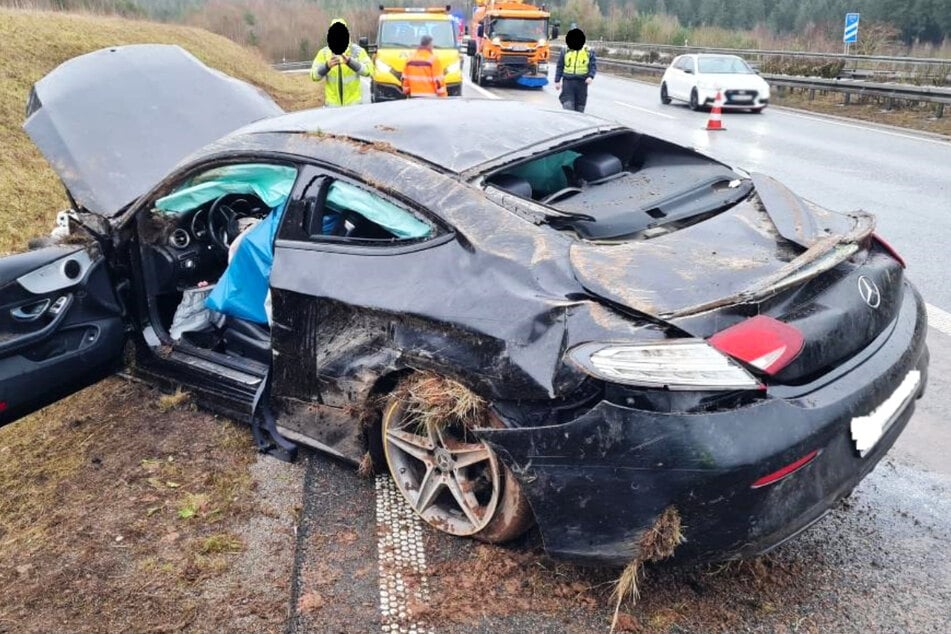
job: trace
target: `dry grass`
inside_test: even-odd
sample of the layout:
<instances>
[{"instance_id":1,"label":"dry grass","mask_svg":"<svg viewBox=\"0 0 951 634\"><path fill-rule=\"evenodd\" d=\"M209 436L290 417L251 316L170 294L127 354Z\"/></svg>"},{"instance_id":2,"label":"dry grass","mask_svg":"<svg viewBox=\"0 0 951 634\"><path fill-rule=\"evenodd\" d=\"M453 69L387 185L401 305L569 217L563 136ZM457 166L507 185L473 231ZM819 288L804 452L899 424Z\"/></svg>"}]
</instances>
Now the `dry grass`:
<instances>
[{"instance_id":1,"label":"dry grass","mask_svg":"<svg viewBox=\"0 0 951 634\"><path fill-rule=\"evenodd\" d=\"M615 609L611 627L612 633L618 626L621 605L628 596L633 605L639 598L638 582L644 563L661 561L673 555L676 547L685 541L679 513L674 507L668 507L661 514L650 529L644 532L638 543L638 555L623 571L616 583L612 596L615 601Z\"/></svg>"},{"instance_id":2,"label":"dry grass","mask_svg":"<svg viewBox=\"0 0 951 634\"><path fill-rule=\"evenodd\" d=\"M451 422L461 423L465 427L478 426L486 414L486 405L484 400L459 382L429 373L425 373L408 378L398 387L396 395L407 404L406 414L413 417L420 428L425 429L442 427Z\"/></svg>"},{"instance_id":3,"label":"dry grass","mask_svg":"<svg viewBox=\"0 0 951 634\"><path fill-rule=\"evenodd\" d=\"M216 420L210 414L179 409L161 412L153 388L110 378L0 431L0 556L0 580L6 589L0 603L0 632L7 623L17 623L16 632L49 631L49 623L57 623L56 631L176 631L184 628L205 631L228 626L239 612L248 612L278 628L285 597L222 584L245 545L237 535L259 511L249 468L256 458L248 428ZM225 592L219 601L208 601L207 592ZM249 603L235 607L242 597Z\"/></svg>"},{"instance_id":4,"label":"dry grass","mask_svg":"<svg viewBox=\"0 0 951 634\"><path fill-rule=\"evenodd\" d=\"M843 95L836 93L816 94L815 99L809 100L808 93L800 92L792 93L788 91L781 97L775 89L772 96L773 104L840 116L951 136L951 108L946 107L943 118L934 118L934 104L908 105L897 101L891 110L886 109L885 105L871 100L864 101L858 97L852 96L850 105L843 105Z\"/></svg>"},{"instance_id":5,"label":"dry grass","mask_svg":"<svg viewBox=\"0 0 951 634\"><path fill-rule=\"evenodd\" d=\"M33 84L59 64L75 56L110 46L140 43L178 44L209 65L261 87L288 111L317 106L322 103L322 92L304 75L283 75L272 70L258 52L240 46L223 37L195 28L110 17L5 9L0 9L0 42L4 42L0 75L0 191L0 253L21 250L31 236L46 234L52 228L55 212L68 206L59 180L22 130L27 97Z\"/></svg>"},{"instance_id":6,"label":"dry grass","mask_svg":"<svg viewBox=\"0 0 951 634\"><path fill-rule=\"evenodd\" d=\"M189 393L182 390L180 386L173 393L160 396L157 404L160 411L164 413L182 406L190 402L191 397Z\"/></svg>"}]
</instances>

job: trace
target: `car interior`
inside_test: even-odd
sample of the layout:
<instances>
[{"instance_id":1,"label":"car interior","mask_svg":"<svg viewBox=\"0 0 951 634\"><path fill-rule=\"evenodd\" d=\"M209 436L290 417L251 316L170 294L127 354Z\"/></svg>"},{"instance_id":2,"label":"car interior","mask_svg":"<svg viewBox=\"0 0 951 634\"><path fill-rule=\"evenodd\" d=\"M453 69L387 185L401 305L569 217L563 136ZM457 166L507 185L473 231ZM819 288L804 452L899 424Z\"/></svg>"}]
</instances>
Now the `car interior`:
<instances>
[{"instance_id":1,"label":"car interior","mask_svg":"<svg viewBox=\"0 0 951 634\"><path fill-rule=\"evenodd\" d=\"M581 239L600 240L646 238L674 229L685 219L720 209L736 197L724 195L723 191L737 188L740 176L728 167L691 151L646 135L626 131L578 144L501 169L487 176L485 184L562 213L567 220L550 224L576 233Z\"/></svg>"},{"instance_id":2,"label":"car interior","mask_svg":"<svg viewBox=\"0 0 951 634\"><path fill-rule=\"evenodd\" d=\"M265 364L270 363L270 300L269 277L274 255L274 241L299 170L293 166L263 163L218 166L187 179L170 193L154 201L151 213L139 215L142 262L153 326L160 338L204 349ZM319 201L305 216L305 232L311 240L375 245L428 237L435 229L406 210L361 187L345 181L325 178L315 181L319 191L308 200Z\"/></svg>"}]
</instances>

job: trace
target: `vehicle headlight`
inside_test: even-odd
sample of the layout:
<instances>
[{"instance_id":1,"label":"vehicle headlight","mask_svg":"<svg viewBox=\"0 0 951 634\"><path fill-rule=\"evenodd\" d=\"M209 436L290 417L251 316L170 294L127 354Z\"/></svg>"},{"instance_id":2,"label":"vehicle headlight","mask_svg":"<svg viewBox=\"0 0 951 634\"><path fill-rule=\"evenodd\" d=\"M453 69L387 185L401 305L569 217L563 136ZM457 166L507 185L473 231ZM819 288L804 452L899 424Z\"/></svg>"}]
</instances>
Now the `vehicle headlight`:
<instances>
[{"instance_id":1,"label":"vehicle headlight","mask_svg":"<svg viewBox=\"0 0 951 634\"><path fill-rule=\"evenodd\" d=\"M540 38L537 42L538 46L545 46L547 43L547 39L545 38Z\"/></svg>"},{"instance_id":2,"label":"vehicle headlight","mask_svg":"<svg viewBox=\"0 0 951 634\"><path fill-rule=\"evenodd\" d=\"M461 68L460 62L454 62L447 67L444 74L448 75L460 72Z\"/></svg>"},{"instance_id":3,"label":"vehicle headlight","mask_svg":"<svg viewBox=\"0 0 951 634\"><path fill-rule=\"evenodd\" d=\"M379 72L388 73L392 73L392 68L380 59L377 59L375 63L376 63L376 67Z\"/></svg>"},{"instance_id":4,"label":"vehicle headlight","mask_svg":"<svg viewBox=\"0 0 951 634\"><path fill-rule=\"evenodd\" d=\"M679 390L722 390L761 389L761 383L736 362L715 349L705 341L697 339L676 339L651 343L631 344L587 343L569 350L569 357L589 374L604 380L623 384Z\"/></svg>"},{"instance_id":5,"label":"vehicle headlight","mask_svg":"<svg viewBox=\"0 0 951 634\"><path fill-rule=\"evenodd\" d=\"M497 36L491 39L491 43L497 46L501 46L501 38Z\"/></svg>"}]
</instances>

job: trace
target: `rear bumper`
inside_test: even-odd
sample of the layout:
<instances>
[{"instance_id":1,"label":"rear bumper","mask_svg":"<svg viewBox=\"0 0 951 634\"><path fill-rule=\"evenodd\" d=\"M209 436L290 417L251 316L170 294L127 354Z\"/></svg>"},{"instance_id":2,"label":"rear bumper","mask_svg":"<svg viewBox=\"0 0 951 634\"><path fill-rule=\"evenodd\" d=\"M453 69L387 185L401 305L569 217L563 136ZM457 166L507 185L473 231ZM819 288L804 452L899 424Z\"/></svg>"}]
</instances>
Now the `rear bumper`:
<instances>
[{"instance_id":1,"label":"rear bumper","mask_svg":"<svg viewBox=\"0 0 951 634\"><path fill-rule=\"evenodd\" d=\"M636 555L636 543L664 509L673 505L680 513L687 541L676 550L676 561L704 561L753 556L769 550L811 525L847 494L876 466L906 425L927 379L926 317L921 297L906 283L902 308L896 320L866 349L820 380L805 386L770 388L764 400L740 409L691 414L637 410L603 401L572 422L554 426L479 431L519 480L533 508L547 549L553 556L602 565L625 565ZM867 414L883 403L913 370L921 371L920 389L896 411L893 423L866 457L860 457L850 434L852 418ZM752 483L816 450L820 452L813 461L780 482L754 489Z\"/></svg>"}]
</instances>

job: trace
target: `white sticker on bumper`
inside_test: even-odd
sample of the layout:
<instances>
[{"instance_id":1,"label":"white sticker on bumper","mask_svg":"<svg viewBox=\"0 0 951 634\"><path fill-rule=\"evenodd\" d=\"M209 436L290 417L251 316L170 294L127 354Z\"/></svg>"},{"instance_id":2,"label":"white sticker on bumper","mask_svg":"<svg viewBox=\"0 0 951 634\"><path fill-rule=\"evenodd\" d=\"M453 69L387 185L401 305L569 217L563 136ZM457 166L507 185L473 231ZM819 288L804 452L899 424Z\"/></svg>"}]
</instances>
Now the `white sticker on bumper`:
<instances>
[{"instance_id":1,"label":"white sticker on bumper","mask_svg":"<svg viewBox=\"0 0 951 634\"><path fill-rule=\"evenodd\" d=\"M921 378L921 372L917 370L911 370L906 376L896 390L878 407L866 416L853 418L850 426L852 438L861 457L865 457L893 423L908 403L917 393Z\"/></svg>"}]
</instances>

